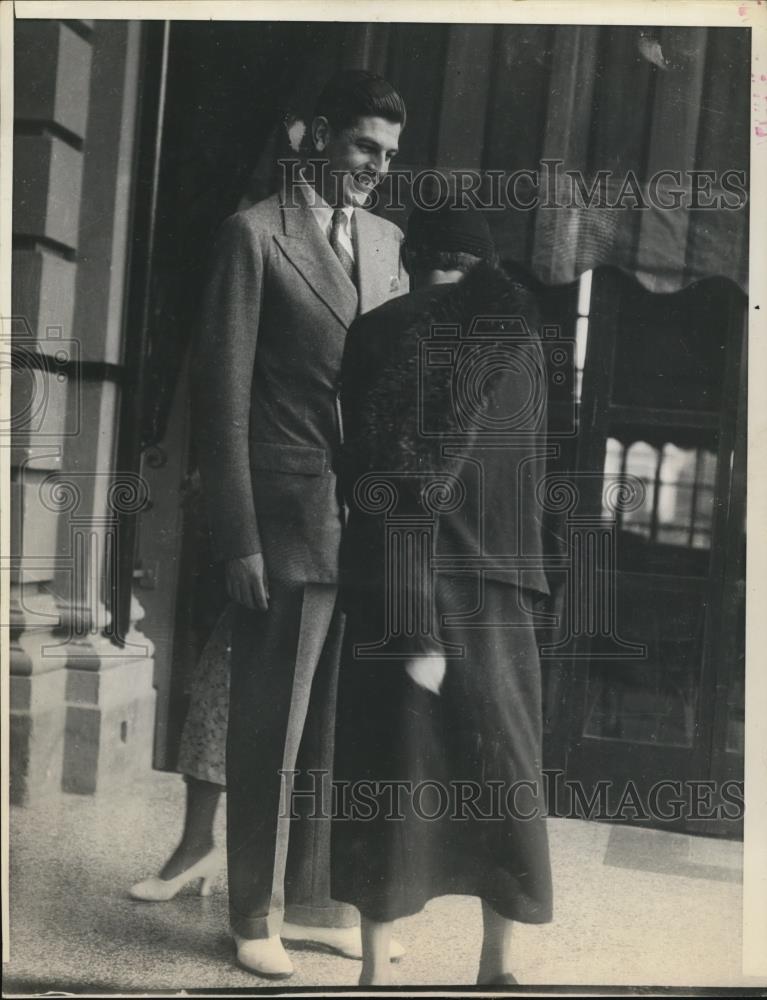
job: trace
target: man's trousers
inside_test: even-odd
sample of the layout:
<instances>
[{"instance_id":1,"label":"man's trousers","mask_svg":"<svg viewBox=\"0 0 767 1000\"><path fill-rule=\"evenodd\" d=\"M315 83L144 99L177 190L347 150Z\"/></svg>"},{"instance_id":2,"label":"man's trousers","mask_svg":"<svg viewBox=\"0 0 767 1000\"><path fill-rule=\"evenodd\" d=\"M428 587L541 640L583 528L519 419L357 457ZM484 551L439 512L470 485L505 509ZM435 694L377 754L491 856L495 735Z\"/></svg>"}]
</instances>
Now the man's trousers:
<instances>
[{"instance_id":1,"label":"man's trousers","mask_svg":"<svg viewBox=\"0 0 767 1000\"><path fill-rule=\"evenodd\" d=\"M230 920L233 933L245 938L263 938L278 934L284 916L295 923L318 926L353 926L359 919L355 908L329 899L330 802L318 803L321 808L302 809L300 819L290 819L290 773L313 769L327 776L327 786L332 775L336 698L342 627L341 614L336 603L337 587L331 584L307 584L292 589L272 584L268 611L262 613L238 606L233 623L230 704L227 749L227 844Z\"/></svg>"}]
</instances>

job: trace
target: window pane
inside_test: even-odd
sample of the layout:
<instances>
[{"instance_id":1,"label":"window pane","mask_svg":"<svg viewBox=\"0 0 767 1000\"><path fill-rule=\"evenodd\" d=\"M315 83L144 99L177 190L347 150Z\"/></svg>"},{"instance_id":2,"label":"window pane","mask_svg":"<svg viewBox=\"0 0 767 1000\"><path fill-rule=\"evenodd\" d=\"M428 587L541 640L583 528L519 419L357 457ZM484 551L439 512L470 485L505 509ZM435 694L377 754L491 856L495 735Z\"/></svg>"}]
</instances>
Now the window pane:
<instances>
[{"instance_id":1,"label":"window pane","mask_svg":"<svg viewBox=\"0 0 767 1000\"><path fill-rule=\"evenodd\" d=\"M715 485L716 477L717 456L714 451L706 449L700 451L701 457L701 465L699 473L699 482L704 485L713 489Z\"/></svg>"},{"instance_id":2,"label":"window pane","mask_svg":"<svg viewBox=\"0 0 767 1000\"><path fill-rule=\"evenodd\" d=\"M583 376L586 355L588 336L588 319L584 317L579 317L576 322L576 342L575 371L576 380L575 395L576 401L580 401L581 397Z\"/></svg>"},{"instance_id":3,"label":"window pane","mask_svg":"<svg viewBox=\"0 0 767 1000\"><path fill-rule=\"evenodd\" d=\"M713 490L706 488L702 488L697 492L695 508L696 512L695 521L697 527L710 529L711 522L713 514L713 507L714 495Z\"/></svg>"},{"instance_id":4,"label":"window pane","mask_svg":"<svg viewBox=\"0 0 767 1000\"><path fill-rule=\"evenodd\" d=\"M583 273L580 278L579 285L578 304L577 309L579 316L588 316L590 311L590 303L592 283L592 271L589 270Z\"/></svg>"},{"instance_id":5,"label":"window pane","mask_svg":"<svg viewBox=\"0 0 767 1000\"><path fill-rule=\"evenodd\" d=\"M660 478L663 483L691 483L695 481L697 449L682 449L672 443L668 442L663 447Z\"/></svg>"},{"instance_id":6,"label":"window pane","mask_svg":"<svg viewBox=\"0 0 767 1000\"><path fill-rule=\"evenodd\" d=\"M692 513L693 487L687 486L666 484L659 487L657 518L659 529L658 536L661 540L661 527L668 526L689 529L692 523Z\"/></svg>"},{"instance_id":7,"label":"window pane","mask_svg":"<svg viewBox=\"0 0 767 1000\"><path fill-rule=\"evenodd\" d=\"M711 541L710 533L706 531L696 531L693 537L693 547L700 549L710 549Z\"/></svg>"},{"instance_id":8,"label":"window pane","mask_svg":"<svg viewBox=\"0 0 767 1000\"><path fill-rule=\"evenodd\" d=\"M621 523L623 529L647 538L651 537L652 531L651 527L655 485L655 478L659 454L658 450L645 442L635 442L628 448L625 465L625 473L641 480L645 491L643 504L637 510L627 510L621 514Z\"/></svg>"},{"instance_id":9,"label":"window pane","mask_svg":"<svg viewBox=\"0 0 767 1000\"><path fill-rule=\"evenodd\" d=\"M624 448L620 441L613 438L608 438L606 442L606 447L604 471L605 477L610 477L619 475L621 471L622 459Z\"/></svg>"},{"instance_id":10,"label":"window pane","mask_svg":"<svg viewBox=\"0 0 767 1000\"><path fill-rule=\"evenodd\" d=\"M645 442L640 441L634 443L629 447L626 460L626 473L653 482L655 478L659 454L657 449Z\"/></svg>"},{"instance_id":11,"label":"window pane","mask_svg":"<svg viewBox=\"0 0 767 1000\"><path fill-rule=\"evenodd\" d=\"M651 537L651 525L650 521L639 521L634 519L630 521L624 521L623 526L623 530L648 539Z\"/></svg>"},{"instance_id":12,"label":"window pane","mask_svg":"<svg viewBox=\"0 0 767 1000\"><path fill-rule=\"evenodd\" d=\"M657 530L656 539L660 544L679 546L688 546L690 536L688 527L659 526Z\"/></svg>"}]
</instances>

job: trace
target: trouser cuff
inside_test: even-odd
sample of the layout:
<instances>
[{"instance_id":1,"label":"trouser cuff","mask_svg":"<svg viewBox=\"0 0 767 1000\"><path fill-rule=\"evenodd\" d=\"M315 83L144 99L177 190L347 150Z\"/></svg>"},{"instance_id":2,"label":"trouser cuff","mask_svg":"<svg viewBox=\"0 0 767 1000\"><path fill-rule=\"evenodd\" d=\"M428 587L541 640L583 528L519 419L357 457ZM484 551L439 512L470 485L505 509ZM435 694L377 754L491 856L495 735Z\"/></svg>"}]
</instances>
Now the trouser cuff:
<instances>
[{"instance_id":1,"label":"trouser cuff","mask_svg":"<svg viewBox=\"0 0 767 1000\"><path fill-rule=\"evenodd\" d=\"M279 934L283 921L283 913L280 909L273 911L266 916L246 916L230 909L230 927L233 934L245 939L265 939Z\"/></svg>"}]
</instances>

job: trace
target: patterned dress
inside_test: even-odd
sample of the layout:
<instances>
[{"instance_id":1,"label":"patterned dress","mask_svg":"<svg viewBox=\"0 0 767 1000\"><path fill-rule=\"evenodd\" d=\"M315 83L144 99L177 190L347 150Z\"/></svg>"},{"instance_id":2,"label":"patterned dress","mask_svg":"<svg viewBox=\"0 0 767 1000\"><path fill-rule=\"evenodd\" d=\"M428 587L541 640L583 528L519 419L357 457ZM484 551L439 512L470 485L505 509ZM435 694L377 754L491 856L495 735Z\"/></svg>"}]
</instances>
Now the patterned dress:
<instances>
[{"instance_id":1,"label":"patterned dress","mask_svg":"<svg viewBox=\"0 0 767 1000\"><path fill-rule=\"evenodd\" d=\"M190 703L182 734L177 769L186 776L223 786L227 783L225 767L229 698L232 615L235 606L231 604L225 608L213 630L197 662L192 679Z\"/></svg>"}]
</instances>

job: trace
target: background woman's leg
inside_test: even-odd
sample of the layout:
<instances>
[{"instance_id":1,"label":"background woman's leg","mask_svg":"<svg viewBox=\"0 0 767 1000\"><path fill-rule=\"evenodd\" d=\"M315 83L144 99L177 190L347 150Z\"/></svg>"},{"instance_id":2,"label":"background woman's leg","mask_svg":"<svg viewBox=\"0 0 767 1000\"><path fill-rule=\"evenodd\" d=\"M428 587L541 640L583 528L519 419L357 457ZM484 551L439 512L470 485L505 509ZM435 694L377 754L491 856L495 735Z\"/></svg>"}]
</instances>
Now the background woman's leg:
<instances>
[{"instance_id":1,"label":"background woman's leg","mask_svg":"<svg viewBox=\"0 0 767 1000\"><path fill-rule=\"evenodd\" d=\"M186 807L181 841L160 872L160 879L168 880L177 876L200 860L214 848L214 823L219 800L224 789L221 785L191 777L186 775Z\"/></svg>"},{"instance_id":2,"label":"background woman's leg","mask_svg":"<svg viewBox=\"0 0 767 1000\"><path fill-rule=\"evenodd\" d=\"M231 608L227 608L221 615L196 664L190 695L190 703L182 733L177 768L184 776L186 783L186 802L181 841L154 880L164 882L178 877L212 851L214 844L214 824L218 804L225 787L225 762L229 699L231 643ZM145 881L132 887L131 894L139 893L138 898L146 898L144 891ZM151 885L148 891L153 894L159 890L162 899L162 886Z\"/></svg>"}]
</instances>

